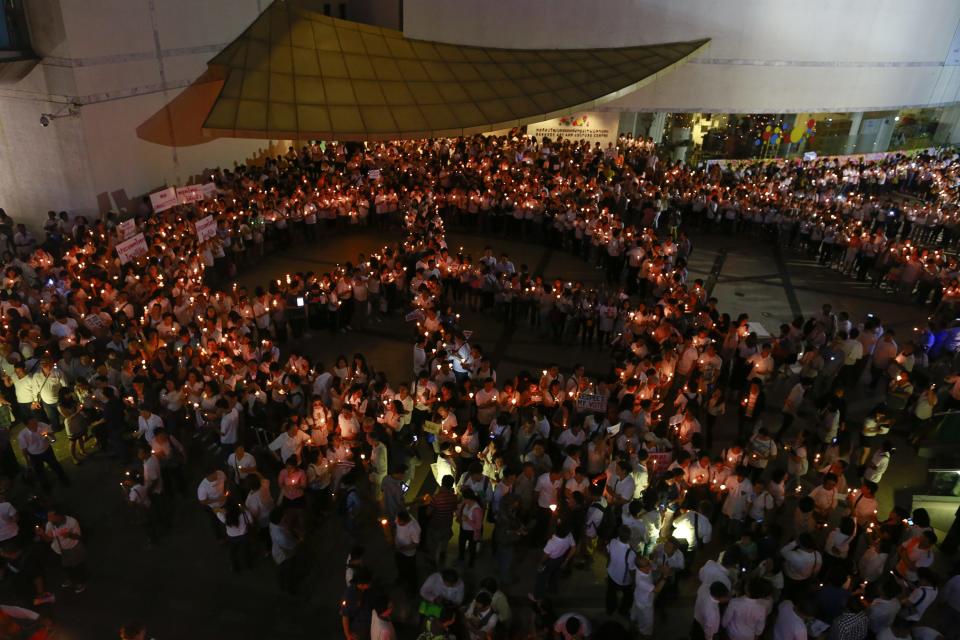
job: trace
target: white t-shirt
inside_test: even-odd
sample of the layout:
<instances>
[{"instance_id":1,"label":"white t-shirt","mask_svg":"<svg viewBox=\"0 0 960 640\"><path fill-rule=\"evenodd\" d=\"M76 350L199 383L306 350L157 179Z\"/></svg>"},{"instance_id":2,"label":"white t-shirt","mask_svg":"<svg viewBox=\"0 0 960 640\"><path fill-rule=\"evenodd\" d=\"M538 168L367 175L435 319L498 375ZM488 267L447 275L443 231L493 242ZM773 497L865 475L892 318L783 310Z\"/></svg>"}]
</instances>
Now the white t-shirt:
<instances>
[{"instance_id":1,"label":"white t-shirt","mask_svg":"<svg viewBox=\"0 0 960 640\"><path fill-rule=\"evenodd\" d=\"M19 528L17 520L17 510L8 502L2 502L0 505L0 543L11 539L19 533Z\"/></svg>"},{"instance_id":2,"label":"white t-shirt","mask_svg":"<svg viewBox=\"0 0 960 640\"><path fill-rule=\"evenodd\" d=\"M557 505L557 495L562 479L552 480L549 472L540 475L536 483L535 488L537 495L538 506L544 508L548 508L552 505Z\"/></svg>"}]
</instances>

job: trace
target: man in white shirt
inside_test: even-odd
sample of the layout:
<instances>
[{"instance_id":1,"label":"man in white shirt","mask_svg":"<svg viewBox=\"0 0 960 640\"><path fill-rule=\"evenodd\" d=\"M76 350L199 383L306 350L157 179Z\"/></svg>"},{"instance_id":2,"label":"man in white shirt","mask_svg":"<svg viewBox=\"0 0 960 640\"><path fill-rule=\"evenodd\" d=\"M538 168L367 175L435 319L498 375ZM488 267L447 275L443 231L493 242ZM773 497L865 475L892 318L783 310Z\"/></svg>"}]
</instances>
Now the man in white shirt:
<instances>
[{"instance_id":1,"label":"man in white shirt","mask_svg":"<svg viewBox=\"0 0 960 640\"><path fill-rule=\"evenodd\" d=\"M55 432L60 430L60 415L58 409L60 389L66 386L63 375L53 361L45 359L40 362L40 370L34 374L34 384L37 394L37 399Z\"/></svg>"},{"instance_id":2,"label":"man in white shirt","mask_svg":"<svg viewBox=\"0 0 960 640\"><path fill-rule=\"evenodd\" d=\"M666 582L666 576L654 574L652 562L647 558L637 557L634 578L635 585L633 607L631 613L631 618L636 625L641 638L651 638L653 634L654 612L654 601L657 595L662 589Z\"/></svg>"},{"instance_id":3,"label":"man in white shirt","mask_svg":"<svg viewBox=\"0 0 960 640\"><path fill-rule=\"evenodd\" d=\"M258 472L255 458L251 453L247 452L242 444L238 444L227 458L227 465L231 473L236 484L240 485L250 474Z\"/></svg>"},{"instance_id":4,"label":"man in white shirt","mask_svg":"<svg viewBox=\"0 0 960 640\"><path fill-rule=\"evenodd\" d=\"M221 509L225 503L228 492L226 486L227 478L225 473L219 469L213 468L201 481L197 490L197 495L199 503L206 507L205 511L211 524L215 536L218 541L225 540L225 534L220 522L216 515L216 510Z\"/></svg>"},{"instance_id":5,"label":"man in white shirt","mask_svg":"<svg viewBox=\"0 0 960 640\"><path fill-rule=\"evenodd\" d=\"M724 613L722 620L722 625L727 634L729 640L755 640L763 634L767 613L764 599L770 595L771 590L770 583L761 578L756 578L747 583L746 595L731 599Z\"/></svg>"},{"instance_id":6,"label":"man in white shirt","mask_svg":"<svg viewBox=\"0 0 960 640\"><path fill-rule=\"evenodd\" d=\"M774 640L807 640L807 628L803 620L796 612L793 602L789 600L783 600L780 604L778 608L776 621L774 626L773 635Z\"/></svg>"},{"instance_id":7,"label":"man in white shirt","mask_svg":"<svg viewBox=\"0 0 960 640\"><path fill-rule=\"evenodd\" d=\"M801 593L809 580L818 574L822 566L822 555L816 550L816 546L810 534L803 533L796 540L789 543L782 548L780 553L783 559L784 593L786 597L792 597Z\"/></svg>"},{"instance_id":8,"label":"man in white shirt","mask_svg":"<svg viewBox=\"0 0 960 640\"><path fill-rule=\"evenodd\" d=\"M155 414L146 406L141 406L139 412L137 437L143 437L147 443L151 443L154 439L156 431L165 427L161 417Z\"/></svg>"},{"instance_id":9,"label":"man in white shirt","mask_svg":"<svg viewBox=\"0 0 960 640\"><path fill-rule=\"evenodd\" d=\"M627 525L620 525L617 538L612 539L607 545L608 555L606 601L606 609L607 615L611 615L616 611L625 616L629 614L633 601L632 597L635 562L637 554L630 544L631 530Z\"/></svg>"},{"instance_id":10,"label":"man in white shirt","mask_svg":"<svg viewBox=\"0 0 960 640\"><path fill-rule=\"evenodd\" d=\"M285 463L291 456L295 457L299 464L302 448L309 438L295 423L291 422L287 426L286 432L282 433L269 444L268 448L281 463Z\"/></svg>"},{"instance_id":11,"label":"man in white shirt","mask_svg":"<svg viewBox=\"0 0 960 640\"><path fill-rule=\"evenodd\" d=\"M680 515L674 519L672 536L686 542L688 551L694 551L711 542L712 538L712 526L708 517L694 509L688 504L680 509ZM711 508L710 504L705 501L700 506L701 512Z\"/></svg>"},{"instance_id":12,"label":"man in white shirt","mask_svg":"<svg viewBox=\"0 0 960 640\"><path fill-rule=\"evenodd\" d=\"M691 633L691 638L701 638L705 640L713 640L719 632L721 621L720 606L729 600L730 592L727 586L722 582L717 581L709 585L703 585L698 589L693 616L694 621Z\"/></svg>"},{"instance_id":13,"label":"man in white shirt","mask_svg":"<svg viewBox=\"0 0 960 640\"><path fill-rule=\"evenodd\" d=\"M24 456L28 458L43 487L48 490L50 486L45 470L44 465L48 466L65 486L70 486L70 482L63 468L57 459L51 446L52 430L48 424L38 422L36 418L30 417L18 435L17 441Z\"/></svg>"},{"instance_id":14,"label":"man in white shirt","mask_svg":"<svg viewBox=\"0 0 960 640\"><path fill-rule=\"evenodd\" d=\"M531 600L538 601L542 600L549 589L555 589L557 577L563 568L572 558L576 549L576 544L568 526L564 522L559 522L553 535L547 542L544 547L532 594L527 594Z\"/></svg>"},{"instance_id":15,"label":"man in white shirt","mask_svg":"<svg viewBox=\"0 0 960 640\"><path fill-rule=\"evenodd\" d=\"M544 540L548 530L548 526L558 507L558 495L563 482L563 474L561 468L555 468L550 471L542 474L538 477L534 489L537 495L537 502L538 508L535 534L534 539Z\"/></svg>"},{"instance_id":16,"label":"man in white shirt","mask_svg":"<svg viewBox=\"0 0 960 640\"><path fill-rule=\"evenodd\" d=\"M19 514L9 501L4 500L0 505L0 546L8 542L14 540L19 533Z\"/></svg>"},{"instance_id":17,"label":"man in white shirt","mask_svg":"<svg viewBox=\"0 0 960 640\"><path fill-rule=\"evenodd\" d=\"M417 520L411 517L409 513L405 510L399 512L396 519L396 527L394 535L395 559L398 571L399 580L408 586L411 591L415 591L418 581L416 557L421 538L421 528Z\"/></svg>"},{"instance_id":18,"label":"man in white shirt","mask_svg":"<svg viewBox=\"0 0 960 640\"><path fill-rule=\"evenodd\" d=\"M14 388L15 395L18 408L18 418L22 421L26 422L30 417L34 415L34 410L33 406L37 399L38 392L35 386L35 381L33 376L27 373L26 369L22 363L18 362L13 365L13 373L4 378L5 386Z\"/></svg>"},{"instance_id":19,"label":"man in white shirt","mask_svg":"<svg viewBox=\"0 0 960 640\"><path fill-rule=\"evenodd\" d=\"M456 606L462 605L465 591L464 583L455 569L448 568L431 574L424 582L420 589L420 597L429 602L439 604L448 604Z\"/></svg>"}]
</instances>

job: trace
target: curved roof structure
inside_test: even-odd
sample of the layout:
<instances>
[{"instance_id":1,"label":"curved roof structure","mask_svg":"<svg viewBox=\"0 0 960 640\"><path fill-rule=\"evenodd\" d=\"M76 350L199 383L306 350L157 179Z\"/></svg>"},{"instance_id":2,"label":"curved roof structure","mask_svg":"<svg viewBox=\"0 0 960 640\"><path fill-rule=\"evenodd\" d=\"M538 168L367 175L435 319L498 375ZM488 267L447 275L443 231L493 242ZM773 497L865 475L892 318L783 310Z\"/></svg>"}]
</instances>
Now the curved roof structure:
<instances>
[{"instance_id":1,"label":"curved roof structure","mask_svg":"<svg viewBox=\"0 0 960 640\"><path fill-rule=\"evenodd\" d=\"M468 135L537 122L596 107L631 92L704 48L708 40L609 49L537 50L501 49L454 45L406 38L402 32L333 18L306 10L294 2L276 0L246 31L209 62L210 71L224 83L203 124L204 133L231 137L352 140L414 138Z\"/></svg>"}]
</instances>

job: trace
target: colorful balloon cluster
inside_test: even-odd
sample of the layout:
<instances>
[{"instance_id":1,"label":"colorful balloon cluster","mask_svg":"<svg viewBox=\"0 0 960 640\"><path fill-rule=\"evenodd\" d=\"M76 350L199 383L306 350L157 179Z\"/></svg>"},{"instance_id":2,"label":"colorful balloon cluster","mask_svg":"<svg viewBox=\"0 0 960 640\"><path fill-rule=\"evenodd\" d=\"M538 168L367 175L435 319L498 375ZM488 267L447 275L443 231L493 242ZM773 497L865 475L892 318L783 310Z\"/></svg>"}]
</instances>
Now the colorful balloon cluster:
<instances>
[{"instance_id":1,"label":"colorful balloon cluster","mask_svg":"<svg viewBox=\"0 0 960 640\"><path fill-rule=\"evenodd\" d=\"M754 142L755 146L759 146L764 143L768 143L774 145L784 142L789 143L798 143L805 139L810 140L814 137L816 123L814 119L810 118L805 123L797 122L791 131L786 124L776 125L767 125L759 137Z\"/></svg>"}]
</instances>

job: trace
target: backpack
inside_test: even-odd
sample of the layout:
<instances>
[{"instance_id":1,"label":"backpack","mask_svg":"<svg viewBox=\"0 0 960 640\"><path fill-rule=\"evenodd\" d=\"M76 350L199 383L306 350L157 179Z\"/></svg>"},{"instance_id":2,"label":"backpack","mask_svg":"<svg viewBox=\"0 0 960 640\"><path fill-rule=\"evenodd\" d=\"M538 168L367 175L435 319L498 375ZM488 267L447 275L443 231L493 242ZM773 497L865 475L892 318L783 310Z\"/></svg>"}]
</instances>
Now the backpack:
<instances>
[{"instance_id":1,"label":"backpack","mask_svg":"<svg viewBox=\"0 0 960 640\"><path fill-rule=\"evenodd\" d=\"M619 525L617 516L615 510L609 506L603 507L596 504L594 506L598 508L602 511L603 515L597 529L597 535L600 540L610 540L616 535Z\"/></svg>"}]
</instances>

